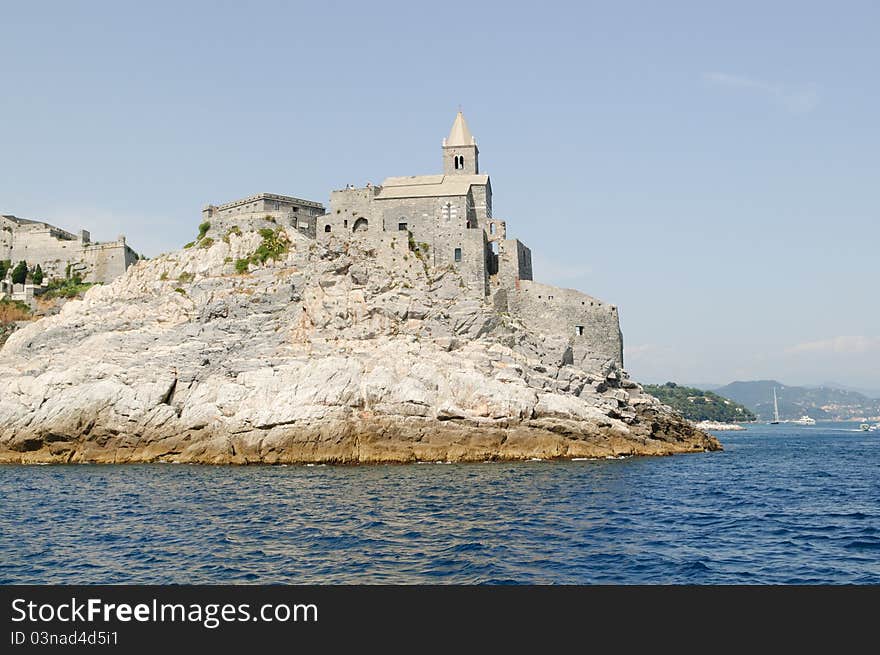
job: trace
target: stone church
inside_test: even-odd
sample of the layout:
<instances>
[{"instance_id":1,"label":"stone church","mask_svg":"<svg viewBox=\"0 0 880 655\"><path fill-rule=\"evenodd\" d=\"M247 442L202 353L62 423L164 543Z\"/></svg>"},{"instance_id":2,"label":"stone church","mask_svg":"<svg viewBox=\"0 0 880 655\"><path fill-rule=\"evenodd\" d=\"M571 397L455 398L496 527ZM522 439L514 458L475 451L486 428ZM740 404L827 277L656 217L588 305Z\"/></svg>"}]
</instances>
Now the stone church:
<instances>
[{"instance_id":1,"label":"stone church","mask_svg":"<svg viewBox=\"0 0 880 655\"><path fill-rule=\"evenodd\" d=\"M386 178L380 185L352 186L330 192L329 211L319 202L265 193L216 207L210 204L203 212L203 220L211 222L212 230L236 224L243 227L289 226L325 244L335 240L363 240L375 246L379 257L390 248L402 247L418 248L422 257L433 267L452 267L460 273L469 294L514 316L561 345L563 360L594 370L623 367L623 350L617 308L576 290L559 288L533 281L531 250L517 239L507 237L507 222L492 215L492 188L489 175L480 171L479 148L461 111L457 113L448 136L442 141L442 173Z\"/></svg>"}]
</instances>

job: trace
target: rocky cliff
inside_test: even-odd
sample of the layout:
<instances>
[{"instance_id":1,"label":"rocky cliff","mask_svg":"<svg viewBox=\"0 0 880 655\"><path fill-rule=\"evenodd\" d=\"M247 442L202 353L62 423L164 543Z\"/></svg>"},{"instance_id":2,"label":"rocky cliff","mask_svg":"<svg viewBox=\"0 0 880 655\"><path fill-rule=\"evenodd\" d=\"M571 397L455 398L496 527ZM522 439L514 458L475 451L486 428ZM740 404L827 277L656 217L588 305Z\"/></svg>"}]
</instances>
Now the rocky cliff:
<instances>
[{"instance_id":1,"label":"rocky cliff","mask_svg":"<svg viewBox=\"0 0 880 655\"><path fill-rule=\"evenodd\" d=\"M349 243L320 244L293 232L263 230L204 240L197 246L136 264L122 277L66 304L58 315L41 319L14 333L0 351L0 462L192 462L215 463L475 461L503 459L654 455L719 449L719 442L674 415L613 366L587 372L558 360L559 345L527 329L513 317L465 294L461 279L453 270L431 270L403 243L380 253Z\"/></svg>"}]
</instances>

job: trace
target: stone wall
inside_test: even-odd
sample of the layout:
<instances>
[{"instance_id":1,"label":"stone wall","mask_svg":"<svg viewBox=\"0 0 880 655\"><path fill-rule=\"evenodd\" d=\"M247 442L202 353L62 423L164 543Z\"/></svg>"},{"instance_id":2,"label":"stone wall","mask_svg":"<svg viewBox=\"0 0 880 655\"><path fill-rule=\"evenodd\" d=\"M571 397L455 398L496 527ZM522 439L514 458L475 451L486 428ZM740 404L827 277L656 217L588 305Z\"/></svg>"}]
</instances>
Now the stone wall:
<instances>
[{"instance_id":1,"label":"stone wall","mask_svg":"<svg viewBox=\"0 0 880 655\"><path fill-rule=\"evenodd\" d=\"M325 213L322 203L276 194L259 194L247 198L234 201L218 206L208 205L202 212L202 222L210 223L210 228L206 234L215 239L224 237L232 229L236 227L242 230L257 230L263 228L273 229L279 226L291 227L311 238L315 238L316 218Z\"/></svg>"},{"instance_id":2,"label":"stone wall","mask_svg":"<svg viewBox=\"0 0 880 655\"><path fill-rule=\"evenodd\" d=\"M532 270L531 253L530 249L517 239L503 239L498 242L497 265L498 282L503 288L514 289L518 280L533 280Z\"/></svg>"},{"instance_id":3,"label":"stone wall","mask_svg":"<svg viewBox=\"0 0 880 655\"><path fill-rule=\"evenodd\" d=\"M587 371L605 371L611 368L623 368L623 346L617 308L576 290L560 288L527 280L520 280L514 289L507 292L507 300L509 311L527 326L556 342L562 359Z\"/></svg>"},{"instance_id":4,"label":"stone wall","mask_svg":"<svg viewBox=\"0 0 880 655\"><path fill-rule=\"evenodd\" d=\"M376 217L372 200L379 191L381 187L365 187L331 191L330 209L327 213L317 217L316 233L319 240L324 241L337 237L341 238L354 234L356 224L358 231L358 236L362 238L368 238L381 232L381 219Z\"/></svg>"},{"instance_id":5,"label":"stone wall","mask_svg":"<svg viewBox=\"0 0 880 655\"><path fill-rule=\"evenodd\" d=\"M39 264L47 280L66 277L70 273L79 273L86 282L107 283L124 273L126 268L138 260L135 252L127 245L124 237L120 236L116 241L103 243L90 243L89 233L83 229L78 236L42 222L2 217L0 233L0 259L9 259L13 264L24 260L31 269Z\"/></svg>"},{"instance_id":6,"label":"stone wall","mask_svg":"<svg viewBox=\"0 0 880 655\"><path fill-rule=\"evenodd\" d=\"M134 264L138 260L135 252L127 246L124 236L115 242L86 245L83 248L80 260L85 267L85 272L83 276L84 281L93 282L107 283L124 274L128 267Z\"/></svg>"}]
</instances>

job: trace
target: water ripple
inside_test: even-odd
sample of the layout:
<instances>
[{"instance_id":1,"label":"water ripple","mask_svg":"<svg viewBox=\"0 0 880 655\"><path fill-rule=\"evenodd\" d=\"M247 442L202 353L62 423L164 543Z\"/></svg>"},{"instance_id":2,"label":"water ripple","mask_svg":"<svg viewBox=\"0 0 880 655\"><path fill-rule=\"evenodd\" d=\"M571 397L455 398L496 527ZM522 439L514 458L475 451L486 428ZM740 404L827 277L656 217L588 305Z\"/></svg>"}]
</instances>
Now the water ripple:
<instances>
[{"instance_id":1,"label":"water ripple","mask_svg":"<svg viewBox=\"0 0 880 655\"><path fill-rule=\"evenodd\" d=\"M726 452L663 458L429 466L309 467L92 466L0 467L0 583L445 583L476 584L663 583L880 584L880 449L860 435L789 428L722 435Z\"/></svg>"}]
</instances>

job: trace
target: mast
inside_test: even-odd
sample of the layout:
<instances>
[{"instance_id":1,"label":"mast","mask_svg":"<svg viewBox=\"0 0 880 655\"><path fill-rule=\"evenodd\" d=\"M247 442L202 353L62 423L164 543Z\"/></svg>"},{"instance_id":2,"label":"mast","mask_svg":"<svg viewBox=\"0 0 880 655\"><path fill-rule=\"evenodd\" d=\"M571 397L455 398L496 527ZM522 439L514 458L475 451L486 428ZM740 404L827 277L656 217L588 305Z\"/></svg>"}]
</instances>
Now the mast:
<instances>
[{"instance_id":1,"label":"mast","mask_svg":"<svg viewBox=\"0 0 880 655\"><path fill-rule=\"evenodd\" d=\"M774 421L778 422L779 421L779 417L777 399L776 390L774 386L773 388L774 410Z\"/></svg>"}]
</instances>

